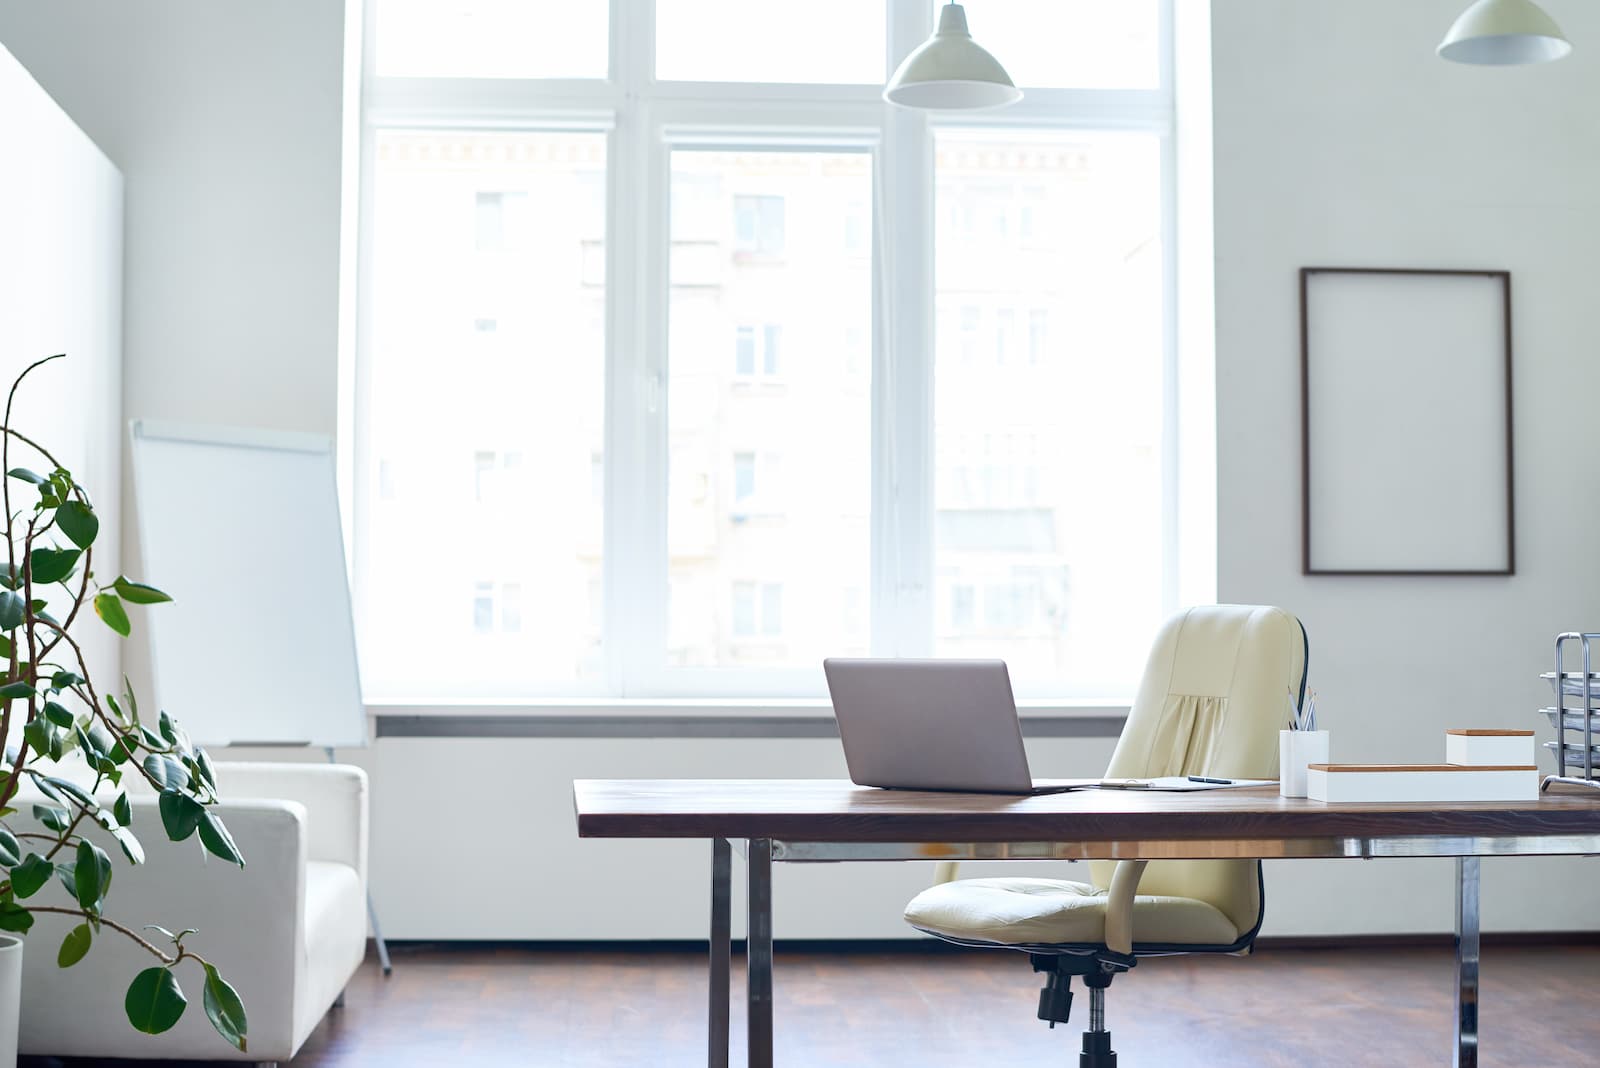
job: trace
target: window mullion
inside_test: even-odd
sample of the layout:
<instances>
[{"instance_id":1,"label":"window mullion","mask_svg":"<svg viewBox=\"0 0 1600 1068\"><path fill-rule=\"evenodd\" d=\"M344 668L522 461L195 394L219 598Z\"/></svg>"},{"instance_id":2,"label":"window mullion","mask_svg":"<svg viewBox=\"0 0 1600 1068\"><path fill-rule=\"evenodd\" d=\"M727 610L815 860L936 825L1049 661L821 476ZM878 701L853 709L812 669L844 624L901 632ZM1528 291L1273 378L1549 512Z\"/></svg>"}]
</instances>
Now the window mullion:
<instances>
[{"instance_id":1,"label":"window mullion","mask_svg":"<svg viewBox=\"0 0 1600 1068\"><path fill-rule=\"evenodd\" d=\"M622 696L636 694L661 660L665 637L665 518L664 409L659 385L664 327L665 258L655 250L663 246L660 143L647 107L633 106L620 109L612 136L608 189L611 229L607 239L608 307L605 606L605 643L608 690ZM653 59L653 5L640 5L637 0L612 0L612 80L624 101L634 102L650 82Z\"/></svg>"},{"instance_id":2,"label":"window mullion","mask_svg":"<svg viewBox=\"0 0 1600 1068\"><path fill-rule=\"evenodd\" d=\"M892 108L888 114L882 163L878 170L879 268L874 375L874 649L888 656L931 656L933 640L932 583L933 547L932 451L933 437L933 176L931 138L926 120L917 114Z\"/></svg>"}]
</instances>

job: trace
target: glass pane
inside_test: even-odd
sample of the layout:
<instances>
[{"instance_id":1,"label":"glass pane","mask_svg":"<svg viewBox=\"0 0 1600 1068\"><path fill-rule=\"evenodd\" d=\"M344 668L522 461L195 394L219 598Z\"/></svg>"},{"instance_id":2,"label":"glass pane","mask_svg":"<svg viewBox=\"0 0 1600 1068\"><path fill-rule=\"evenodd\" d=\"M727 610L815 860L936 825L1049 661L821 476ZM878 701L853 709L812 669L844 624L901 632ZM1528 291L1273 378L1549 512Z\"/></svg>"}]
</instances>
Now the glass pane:
<instances>
[{"instance_id":1,"label":"glass pane","mask_svg":"<svg viewBox=\"0 0 1600 1068\"><path fill-rule=\"evenodd\" d=\"M1004 656L1021 688L1062 692L1068 678L1074 693L1124 695L1137 680L1150 639L1163 615L1163 469L1164 296L1159 141L1150 135L1064 132L1005 135L947 132L936 138L935 620L937 656Z\"/></svg>"},{"instance_id":2,"label":"glass pane","mask_svg":"<svg viewBox=\"0 0 1600 1068\"><path fill-rule=\"evenodd\" d=\"M869 360L852 358L853 344L871 334L871 249L868 241L849 242L850 226L870 234L870 219L850 217L870 204L871 160L866 153L679 151L672 155L668 413L671 455L669 477L669 664L676 666L815 668L822 656L866 653L869 616L864 607L869 563L870 455Z\"/></svg>"},{"instance_id":3,"label":"glass pane","mask_svg":"<svg viewBox=\"0 0 1600 1068\"><path fill-rule=\"evenodd\" d=\"M607 78L608 68L609 3L602 0L376 0L376 72L379 76L491 78Z\"/></svg>"},{"instance_id":4,"label":"glass pane","mask_svg":"<svg viewBox=\"0 0 1600 1068\"><path fill-rule=\"evenodd\" d=\"M426 696L516 695L544 685L569 685L599 676L605 288L582 275L583 250L605 242L605 136L596 134L383 131L378 132L373 212L373 290L365 425L367 508L359 547L362 581L362 664L369 693Z\"/></svg>"},{"instance_id":5,"label":"glass pane","mask_svg":"<svg viewBox=\"0 0 1600 1068\"><path fill-rule=\"evenodd\" d=\"M801 5L785 0L657 0L657 79L679 81L877 84L885 80L886 22L885 0L809 0Z\"/></svg>"},{"instance_id":6,"label":"glass pane","mask_svg":"<svg viewBox=\"0 0 1600 1068\"><path fill-rule=\"evenodd\" d=\"M1155 89L1160 87L1160 0L990 0L965 7L973 39L997 59L1020 88Z\"/></svg>"}]
</instances>

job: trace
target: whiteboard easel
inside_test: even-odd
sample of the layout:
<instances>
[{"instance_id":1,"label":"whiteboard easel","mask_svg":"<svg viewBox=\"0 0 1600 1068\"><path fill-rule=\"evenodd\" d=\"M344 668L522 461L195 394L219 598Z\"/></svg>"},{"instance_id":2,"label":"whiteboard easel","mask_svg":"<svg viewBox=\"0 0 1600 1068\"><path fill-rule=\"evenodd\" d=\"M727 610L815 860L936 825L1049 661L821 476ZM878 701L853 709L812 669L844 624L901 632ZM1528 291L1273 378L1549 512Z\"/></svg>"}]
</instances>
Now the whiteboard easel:
<instances>
[{"instance_id":1,"label":"whiteboard easel","mask_svg":"<svg viewBox=\"0 0 1600 1068\"><path fill-rule=\"evenodd\" d=\"M345 561L331 439L319 435L176 425L139 420L132 423L132 460L144 580L170 594L176 603L148 613L154 694L159 707L172 713L200 745L366 746L367 730L358 672L354 623Z\"/></svg>"},{"instance_id":2,"label":"whiteboard easel","mask_svg":"<svg viewBox=\"0 0 1600 1068\"><path fill-rule=\"evenodd\" d=\"M172 596L174 604L148 614L152 679L157 707L172 712L197 744L219 746L320 746L333 762L335 747L365 747L367 739L331 438L318 435L177 425L136 420L131 423L132 462L144 579ZM391 974L391 962L369 891L367 905L383 974Z\"/></svg>"}]
</instances>

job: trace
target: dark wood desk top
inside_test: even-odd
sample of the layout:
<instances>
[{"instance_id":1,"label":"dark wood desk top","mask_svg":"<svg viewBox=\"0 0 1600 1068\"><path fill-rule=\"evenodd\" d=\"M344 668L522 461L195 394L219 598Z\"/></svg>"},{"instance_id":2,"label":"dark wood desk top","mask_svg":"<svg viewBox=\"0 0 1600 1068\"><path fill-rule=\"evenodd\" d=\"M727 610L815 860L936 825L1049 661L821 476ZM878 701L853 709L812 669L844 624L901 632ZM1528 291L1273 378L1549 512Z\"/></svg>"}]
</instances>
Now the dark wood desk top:
<instances>
[{"instance_id":1,"label":"dark wood desk top","mask_svg":"<svg viewBox=\"0 0 1600 1068\"><path fill-rule=\"evenodd\" d=\"M1433 804L1409 803L1335 804L1279 797L1275 787L1178 793L1107 790L1088 790L1032 797L871 789L838 780L575 780L574 791L579 836L593 838L769 838L800 842L936 842L1208 840L1279 840L1332 837L1439 836L1482 837L1600 835L1600 791L1556 787L1539 801Z\"/></svg>"}]
</instances>

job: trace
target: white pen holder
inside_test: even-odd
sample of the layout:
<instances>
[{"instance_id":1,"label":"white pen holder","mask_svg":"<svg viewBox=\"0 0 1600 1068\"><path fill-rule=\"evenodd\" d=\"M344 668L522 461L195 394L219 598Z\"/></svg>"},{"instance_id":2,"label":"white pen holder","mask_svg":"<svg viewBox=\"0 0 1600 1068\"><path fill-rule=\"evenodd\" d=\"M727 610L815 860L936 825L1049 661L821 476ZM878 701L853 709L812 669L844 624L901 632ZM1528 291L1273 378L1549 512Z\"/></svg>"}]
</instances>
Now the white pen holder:
<instances>
[{"instance_id":1,"label":"white pen holder","mask_svg":"<svg viewBox=\"0 0 1600 1068\"><path fill-rule=\"evenodd\" d=\"M1329 732L1325 730L1304 731L1298 730L1281 730L1280 735L1280 754L1279 765L1280 795L1286 797L1307 797L1307 765L1315 763L1327 763L1329 755Z\"/></svg>"}]
</instances>

